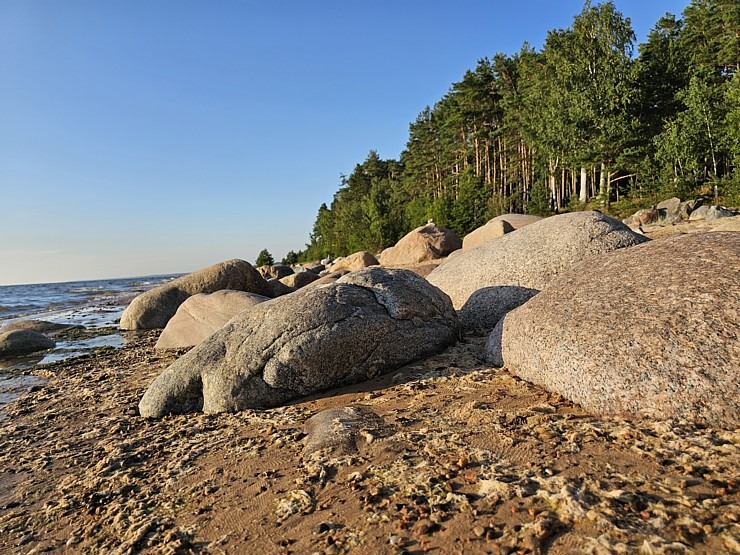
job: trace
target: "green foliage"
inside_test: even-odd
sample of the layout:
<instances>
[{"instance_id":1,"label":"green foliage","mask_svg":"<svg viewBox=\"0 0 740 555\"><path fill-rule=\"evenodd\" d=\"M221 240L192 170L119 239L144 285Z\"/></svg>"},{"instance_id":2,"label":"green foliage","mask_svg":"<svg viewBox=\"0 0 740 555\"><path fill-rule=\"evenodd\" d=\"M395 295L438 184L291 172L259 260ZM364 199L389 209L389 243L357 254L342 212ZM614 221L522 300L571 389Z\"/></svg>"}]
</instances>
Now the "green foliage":
<instances>
[{"instance_id":1,"label":"green foliage","mask_svg":"<svg viewBox=\"0 0 740 555\"><path fill-rule=\"evenodd\" d=\"M550 190L544 182L537 182L531 192L530 199L527 205L527 213L534 215L544 216L548 216L552 215Z\"/></svg>"},{"instance_id":2,"label":"green foliage","mask_svg":"<svg viewBox=\"0 0 740 555\"><path fill-rule=\"evenodd\" d=\"M272 256L267 249L264 249L259 253L254 265L257 267L262 266L266 266L264 265L270 266L274 265L274 260Z\"/></svg>"},{"instance_id":3,"label":"green foliage","mask_svg":"<svg viewBox=\"0 0 740 555\"><path fill-rule=\"evenodd\" d=\"M281 261L281 264L286 265L292 265L296 264L300 261L301 253L297 253L291 250L286 255Z\"/></svg>"},{"instance_id":4,"label":"green foliage","mask_svg":"<svg viewBox=\"0 0 740 555\"><path fill-rule=\"evenodd\" d=\"M482 58L432 106L427 106L409 126L408 141L398 160L382 160L374 150L341 183L331 203L320 206L307 248L296 255L301 260L313 260L365 250L378 252L430 218L463 236L497 214L525 211L543 216L566 210L594 208L580 199L600 199L599 208L609 211L611 200L626 210L642 202L652 204L671 195L683 198L709 193L740 204L740 83L736 76L740 63L740 4L735 0L692 0L680 19L668 13L655 24L646 42L638 46L639 57L632 58L635 38L629 19L623 16L612 1L593 3L589 0L568 28L550 31L540 52L525 43L518 53ZM586 176L585 187L581 183L581 168Z\"/></svg>"}]
</instances>

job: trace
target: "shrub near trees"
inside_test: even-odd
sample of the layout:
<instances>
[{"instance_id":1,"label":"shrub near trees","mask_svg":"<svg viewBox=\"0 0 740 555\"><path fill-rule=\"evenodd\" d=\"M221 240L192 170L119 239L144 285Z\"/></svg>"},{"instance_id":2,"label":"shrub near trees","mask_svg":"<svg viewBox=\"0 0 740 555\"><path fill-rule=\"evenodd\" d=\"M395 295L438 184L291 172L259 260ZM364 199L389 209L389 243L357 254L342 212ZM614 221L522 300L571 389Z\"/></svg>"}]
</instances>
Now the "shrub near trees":
<instances>
[{"instance_id":1,"label":"shrub near trees","mask_svg":"<svg viewBox=\"0 0 740 555\"><path fill-rule=\"evenodd\" d=\"M274 265L274 259L267 249L263 249L259 254L255 262L255 267L265 266L270 266Z\"/></svg>"},{"instance_id":2,"label":"shrub near trees","mask_svg":"<svg viewBox=\"0 0 740 555\"><path fill-rule=\"evenodd\" d=\"M525 43L518 53L482 59L432 107L426 107L409 127L409 138L399 160L382 160L374 150L342 182L330 205L321 205L306 250L295 254L302 260L344 255L361 250L380 251L429 218L463 236L495 215L507 212L528 212L544 215L576 207L594 199L607 211L611 202L625 198L654 200L669 196L713 195L731 203L740 203L740 100L740 4L735 0L693 0L683 13L683 20L668 13L657 22L645 43L636 47L630 20L617 11L613 2L587 3L569 28L550 31L540 52Z\"/></svg>"}]
</instances>

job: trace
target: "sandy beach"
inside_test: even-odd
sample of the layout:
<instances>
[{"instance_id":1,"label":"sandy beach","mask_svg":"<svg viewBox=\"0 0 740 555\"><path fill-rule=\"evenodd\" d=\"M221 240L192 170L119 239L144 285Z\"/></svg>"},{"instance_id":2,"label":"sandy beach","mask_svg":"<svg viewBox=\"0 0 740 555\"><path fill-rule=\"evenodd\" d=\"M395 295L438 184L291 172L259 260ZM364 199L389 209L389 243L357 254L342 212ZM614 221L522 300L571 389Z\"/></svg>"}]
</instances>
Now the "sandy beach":
<instances>
[{"instance_id":1,"label":"sandy beach","mask_svg":"<svg viewBox=\"0 0 740 555\"><path fill-rule=\"evenodd\" d=\"M181 354L154 351L157 332L128 332L126 347L37 369L48 381L9 405L0 423L3 448L0 452L0 553L634 553L740 553L738 477L740 432L696 427L680 422L638 422L593 417L573 404L479 361L484 337L471 337L446 351L378 379L271 410L215 415L192 414L147 421L138 415L137 403L152 379ZM356 454L323 450L304 458L305 421L323 409L358 405L370 408L389 424L385 434L362 433Z\"/></svg>"}]
</instances>

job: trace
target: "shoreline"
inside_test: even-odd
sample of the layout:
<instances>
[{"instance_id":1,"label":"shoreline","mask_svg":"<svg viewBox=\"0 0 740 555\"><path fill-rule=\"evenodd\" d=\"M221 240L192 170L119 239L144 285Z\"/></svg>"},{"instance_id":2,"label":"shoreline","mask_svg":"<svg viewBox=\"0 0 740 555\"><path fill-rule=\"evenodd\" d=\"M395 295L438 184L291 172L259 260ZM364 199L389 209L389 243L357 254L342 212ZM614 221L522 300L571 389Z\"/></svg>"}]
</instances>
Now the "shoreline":
<instances>
[{"instance_id":1,"label":"shoreline","mask_svg":"<svg viewBox=\"0 0 740 555\"><path fill-rule=\"evenodd\" d=\"M485 337L470 337L446 351L370 381L301 400L277 409L213 415L189 414L148 421L138 416L137 403L151 380L182 353L154 351L157 332L126 332L127 346L37 369L47 383L10 404L0 427L6 448L0 454L0 553L244 553L425 553L513 553L634 552L647 542L657 554L689 546L695 553L733 552L738 546L740 503L736 472L740 464L740 432L695 427L681 422L649 422L595 417L560 397L482 363L478 357ZM390 437L366 437L355 454L324 452L303 456L304 422L325 408L361 405L371 409L395 429Z\"/></svg>"}]
</instances>

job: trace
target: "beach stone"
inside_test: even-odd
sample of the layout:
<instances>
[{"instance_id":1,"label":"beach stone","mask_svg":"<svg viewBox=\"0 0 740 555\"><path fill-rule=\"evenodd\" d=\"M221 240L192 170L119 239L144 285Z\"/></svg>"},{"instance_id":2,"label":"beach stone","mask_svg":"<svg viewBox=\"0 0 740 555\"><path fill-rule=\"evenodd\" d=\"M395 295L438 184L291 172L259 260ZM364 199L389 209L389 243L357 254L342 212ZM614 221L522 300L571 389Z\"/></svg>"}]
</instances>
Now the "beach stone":
<instances>
[{"instance_id":1,"label":"beach stone","mask_svg":"<svg viewBox=\"0 0 740 555\"><path fill-rule=\"evenodd\" d=\"M676 197L664 200L657 204L655 208L659 211L660 215L668 221L680 220L681 218L680 214L681 204L681 200Z\"/></svg>"},{"instance_id":2,"label":"beach stone","mask_svg":"<svg viewBox=\"0 0 740 555\"><path fill-rule=\"evenodd\" d=\"M699 198L700 199L693 199L688 201L682 202L679 209L679 213L683 221L688 221L691 213L697 208L703 204L703 199Z\"/></svg>"},{"instance_id":3,"label":"beach stone","mask_svg":"<svg viewBox=\"0 0 740 555\"><path fill-rule=\"evenodd\" d=\"M84 329L84 326L80 325L64 324L39 320L31 319L29 320L20 320L7 324L0 329L0 332L7 332L15 330L23 330L34 331L40 333L54 333L70 329Z\"/></svg>"},{"instance_id":4,"label":"beach stone","mask_svg":"<svg viewBox=\"0 0 740 555\"><path fill-rule=\"evenodd\" d=\"M335 273L341 271L353 271L377 265L379 265L379 263L375 256L366 251L360 251L338 259L329 268L330 273Z\"/></svg>"},{"instance_id":5,"label":"beach stone","mask_svg":"<svg viewBox=\"0 0 740 555\"><path fill-rule=\"evenodd\" d=\"M462 241L458 235L450 230L436 225L431 220L425 225L414 229L398 241L395 246L385 249L380 256L380 263L385 266L392 266L414 264L442 258L462 247Z\"/></svg>"},{"instance_id":6,"label":"beach stone","mask_svg":"<svg viewBox=\"0 0 740 555\"><path fill-rule=\"evenodd\" d=\"M740 317L740 273L735 262L740 259L740 233L720 232L680 235L595 257L553 280L544 291L503 318L490 335L484 351L486 362L505 367L521 378L549 389L600 415L619 415L663 419L676 417L734 428L740 425Z\"/></svg>"},{"instance_id":7,"label":"beach stone","mask_svg":"<svg viewBox=\"0 0 740 555\"><path fill-rule=\"evenodd\" d=\"M330 451L332 455L337 456L357 453L360 449L358 444L366 443L368 438L377 439L391 435L395 432L395 427L387 422L367 406L359 405L354 405L343 407L327 409L314 415L305 422L304 429L306 435L304 442L304 456L308 456L317 451L324 450Z\"/></svg>"},{"instance_id":8,"label":"beach stone","mask_svg":"<svg viewBox=\"0 0 740 555\"><path fill-rule=\"evenodd\" d=\"M30 330L18 329L0 333L0 357L6 357L21 356L53 348L56 344L52 339L38 332Z\"/></svg>"},{"instance_id":9,"label":"beach stone","mask_svg":"<svg viewBox=\"0 0 740 555\"><path fill-rule=\"evenodd\" d=\"M489 240L493 239L542 219L543 218L539 216L520 214L503 214L492 219L484 225L472 231L464 237L462 245L462 250L468 250L477 246Z\"/></svg>"},{"instance_id":10,"label":"beach stone","mask_svg":"<svg viewBox=\"0 0 740 555\"><path fill-rule=\"evenodd\" d=\"M290 266L284 265L264 265L257 268L257 270L260 274L266 280L273 278L277 278L279 279L290 275L294 273L294 271Z\"/></svg>"},{"instance_id":11,"label":"beach stone","mask_svg":"<svg viewBox=\"0 0 740 555\"><path fill-rule=\"evenodd\" d=\"M307 271L303 271L289 275L280 279L281 283L287 286L295 289L299 289L321 278L317 273Z\"/></svg>"},{"instance_id":12,"label":"beach stone","mask_svg":"<svg viewBox=\"0 0 740 555\"><path fill-rule=\"evenodd\" d=\"M733 211L721 206L710 206L706 213L705 218L706 221L710 221L723 218L731 217L735 215Z\"/></svg>"},{"instance_id":13,"label":"beach stone","mask_svg":"<svg viewBox=\"0 0 740 555\"><path fill-rule=\"evenodd\" d=\"M277 278L272 278L267 281L269 292L269 297L276 298L288 294L296 290L295 289L286 285Z\"/></svg>"},{"instance_id":14,"label":"beach stone","mask_svg":"<svg viewBox=\"0 0 740 555\"><path fill-rule=\"evenodd\" d=\"M639 210L634 214L622 221L626 225L635 227L642 225L646 225L657 222L660 217L660 212L654 208L650 208L648 209L643 209Z\"/></svg>"},{"instance_id":15,"label":"beach stone","mask_svg":"<svg viewBox=\"0 0 740 555\"><path fill-rule=\"evenodd\" d=\"M185 300L163 330L155 346L158 349L174 349L191 347L199 344L223 326L236 315L262 302L269 300L269 297L241 291L227 290L221 290L208 294L196 294Z\"/></svg>"},{"instance_id":16,"label":"beach stone","mask_svg":"<svg viewBox=\"0 0 740 555\"><path fill-rule=\"evenodd\" d=\"M318 274L325 270L326 268L324 265L319 263L304 267L305 270L311 272Z\"/></svg>"},{"instance_id":17,"label":"beach stone","mask_svg":"<svg viewBox=\"0 0 740 555\"><path fill-rule=\"evenodd\" d=\"M710 207L707 205L701 205L692 211L689 216L689 221L691 222L696 221L705 220Z\"/></svg>"},{"instance_id":18,"label":"beach stone","mask_svg":"<svg viewBox=\"0 0 740 555\"><path fill-rule=\"evenodd\" d=\"M462 251L468 250L488 241L502 236L515 230L506 220L500 219L495 219L490 221L485 225L474 230L463 238L463 242Z\"/></svg>"},{"instance_id":19,"label":"beach stone","mask_svg":"<svg viewBox=\"0 0 740 555\"><path fill-rule=\"evenodd\" d=\"M252 265L241 259L232 259L197 271L154 288L136 297L123 313L120 323L121 329L130 330L163 328L185 300L191 296L200 293L210 293L224 289L244 291L267 296L272 292L267 283Z\"/></svg>"},{"instance_id":20,"label":"beach stone","mask_svg":"<svg viewBox=\"0 0 740 555\"><path fill-rule=\"evenodd\" d=\"M470 330L491 329L506 312L524 303L547 286L550 281L586 258L621 248L636 245L650 240L632 231L622 223L599 212L592 211L569 213L546 218L460 254L442 264L427 276L427 280L450 296L464 328Z\"/></svg>"},{"instance_id":21,"label":"beach stone","mask_svg":"<svg viewBox=\"0 0 740 555\"><path fill-rule=\"evenodd\" d=\"M273 407L302 396L369 379L440 351L456 342L459 336L458 320L448 297L412 272L374 267L349 273L330 286L304 289L256 306L232 319L227 325L168 367L148 388L139 405L141 415L148 418L197 410L213 413Z\"/></svg>"}]
</instances>

